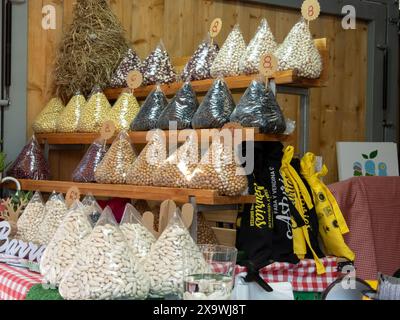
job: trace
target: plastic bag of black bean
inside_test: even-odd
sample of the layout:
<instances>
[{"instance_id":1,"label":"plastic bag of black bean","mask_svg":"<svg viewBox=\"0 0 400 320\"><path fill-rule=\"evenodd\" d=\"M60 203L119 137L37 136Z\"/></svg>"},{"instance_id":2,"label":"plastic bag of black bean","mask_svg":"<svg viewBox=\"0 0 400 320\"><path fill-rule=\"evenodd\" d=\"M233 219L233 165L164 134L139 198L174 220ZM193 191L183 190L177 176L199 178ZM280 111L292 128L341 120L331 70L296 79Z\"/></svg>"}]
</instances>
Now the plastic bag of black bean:
<instances>
[{"instance_id":1,"label":"plastic bag of black bean","mask_svg":"<svg viewBox=\"0 0 400 320\"><path fill-rule=\"evenodd\" d=\"M112 77L110 82L110 86L114 88L124 87L128 87L126 80L129 73L134 70L138 70L141 66L141 60L133 49L129 48L126 54L122 60L120 64L115 71Z\"/></svg>"},{"instance_id":2,"label":"plastic bag of black bean","mask_svg":"<svg viewBox=\"0 0 400 320\"><path fill-rule=\"evenodd\" d=\"M143 76L143 85L150 85L158 83L162 84L166 84L171 83L176 81L177 76L168 54L162 41L162 39L155 50L144 60L140 69Z\"/></svg>"},{"instance_id":3,"label":"plastic bag of black bean","mask_svg":"<svg viewBox=\"0 0 400 320\"><path fill-rule=\"evenodd\" d=\"M258 127L262 133L280 134L285 132L286 128L286 122L281 109L276 100L275 96L270 88L267 89L265 83L261 80L257 79L252 81L252 82L238 103L230 118L230 121L239 123L244 127Z\"/></svg>"},{"instance_id":4,"label":"plastic bag of black bean","mask_svg":"<svg viewBox=\"0 0 400 320\"><path fill-rule=\"evenodd\" d=\"M185 81L188 80L190 81L207 79L211 78L211 67L218 53L219 49L218 45L212 42L209 33L207 38L200 44L195 52L184 68L180 78Z\"/></svg>"},{"instance_id":5,"label":"plastic bag of black bean","mask_svg":"<svg viewBox=\"0 0 400 320\"><path fill-rule=\"evenodd\" d=\"M212 86L209 90L204 99L200 105L193 118L192 123L193 128L197 129L206 128L220 128L230 120L229 118L235 107L234 101L230 91L223 78L219 78L214 81Z\"/></svg>"},{"instance_id":6,"label":"plastic bag of black bean","mask_svg":"<svg viewBox=\"0 0 400 320\"><path fill-rule=\"evenodd\" d=\"M170 122L176 122L178 131L179 130L190 128L192 119L199 105L196 95L190 83L191 82L185 82L181 89L177 92L175 96L164 110L159 118L157 127L160 129L167 130L169 129Z\"/></svg>"},{"instance_id":7,"label":"plastic bag of black bean","mask_svg":"<svg viewBox=\"0 0 400 320\"><path fill-rule=\"evenodd\" d=\"M35 136L32 136L27 145L24 146L24 147L16 159L7 172L7 175L19 179L42 180L49 180L51 175L50 174L50 169L49 165Z\"/></svg>"}]
</instances>

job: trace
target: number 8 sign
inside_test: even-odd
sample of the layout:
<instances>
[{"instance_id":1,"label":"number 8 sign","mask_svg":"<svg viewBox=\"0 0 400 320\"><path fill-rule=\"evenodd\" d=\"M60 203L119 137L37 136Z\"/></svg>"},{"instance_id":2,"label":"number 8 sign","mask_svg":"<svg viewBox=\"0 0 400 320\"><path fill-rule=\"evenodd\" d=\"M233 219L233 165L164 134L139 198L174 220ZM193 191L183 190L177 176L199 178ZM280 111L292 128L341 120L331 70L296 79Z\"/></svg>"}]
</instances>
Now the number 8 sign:
<instances>
[{"instance_id":1,"label":"number 8 sign","mask_svg":"<svg viewBox=\"0 0 400 320\"><path fill-rule=\"evenodd\" d=\"M277 70L278 66L278 62L277 57L270 53L263 55L260 62L259 69L260 73L266 77L269 78L273 76Z\"/></svg>"},{"instance_id":2,"label":"number 8 sign","mask_svg":"<svg viewBox=\"0 0 400 320\"><path fill-rule=\"evenodd\" d=\"M305 19L308 21L312 21L318 18L320 14L320 5L318 1L319 0L305 0L302 5L301 11L304 18Z\"/></svg>"},{"instance_id":3,"label":"number 8 sign","mask_svg":"<svg viewBox=\"0 0 400 320\"><path fill-rule=\"evenodd\" d=\"M222 20L219 18L217 18L213 20L210 27L210 34L211 38L215 38L220 32L222 28Z\"/></svg>"}]
</instances>

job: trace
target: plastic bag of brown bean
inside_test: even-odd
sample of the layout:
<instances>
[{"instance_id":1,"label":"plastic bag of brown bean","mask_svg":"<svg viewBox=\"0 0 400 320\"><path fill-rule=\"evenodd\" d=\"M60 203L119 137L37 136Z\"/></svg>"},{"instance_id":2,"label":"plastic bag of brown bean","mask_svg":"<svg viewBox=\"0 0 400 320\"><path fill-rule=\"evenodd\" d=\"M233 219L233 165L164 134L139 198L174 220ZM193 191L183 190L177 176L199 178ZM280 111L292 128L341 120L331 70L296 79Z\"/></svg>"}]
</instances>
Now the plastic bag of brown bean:
<instances>
[{"instance_id":1,"label":"plastic bag of brown bean","mask_svg":"<svg viewBox=\"0 0 400 320\"><path fill-rule=\"evenodd\" d=\"M125 130L129 130L130 125L137 115L140 109L139 104L134 95L130 92L123 92L118 99L108 114L105 118L105 121L110 120L114 122L117 131Z\"/></svg>"},{"instance_id":2,"label":"plastic bag of brown bean","mask_svg":"<svg viewBox=\"0 0 400 320\"><path fill-rule=\"evenodd\" d=\"M177 92L175 96L168 105L163 111L158 121L157 127L160 129L166 130L170 129L170 122L176 122L177 128L179 130L190 128L192 119L199 105L196 95L190 83L191 82L185 82L181 89Z\"/></svg>"},{"instance_id":3,"label":"plastic bag of brown bean","mask_svg":"<svg viewBox=\"0 0 400 320\"><path fill-rule=\"evenodd\" d=\"M277 44L268 24L267 20L263 18L260 23L255 35L248 45L245 53L242 57L240 61L239 69L241 74L251 74L260 72L258 71L260 62L262 56L268 53L274 53L277 48Z\"/></svg>"},{"instance_id":4,"label":"plastic bag of brown bean","mask_svg":"<svg viewBox=\"0 0 400 320\"><path fill-rule=\"evenodd\" d=\"M314 79L319 77L322 71L322 60L319 52L314 43L311 33L306 21L303 17L291 30L283 42L274 53L278 60L278 70L287 70L294 69L298 71L298 75L302 77Z\"/></svg>"},{"instance_id":5,"label":"plastic bag of brown bean","mask_svg":"<svg viewBox=\"0 0 400 320\"><path fill-rule=\"evenodd\" d=\"M63 102L58 98L52 98L45 107L36 118L32 126L33 131L36 133L52 133L56 132L57 128L57 119L60 113L64 108Z\"/></svg>"},{"instance_id":6,"label":"plastic bag of brown bean","mask_svg":"<svg viewBox=\"0 0 400 320\"><path fill-rule=\"evenodd\" d=\"M252 82L240 100L230 118L231 122L235 122L239 123L244 127L255 127L260 128L260 131L264 133L277 134L283 134L286 129L286 122L281 109L271 89L267 89L264 81L260 79L257 79L252 81Z\"/></svg>"},{"instance_id":7,"label":"plastic bag of brown bean","mask_svg":"<svg viewBox=\"0 0 400 320\"><path fill-rule=\"evenodd\" d=\"M229 121L229 118L235 107L234 101L230 91L223 78L219 78L215 80L195 114L192 120L192 124L193 128L197 129L208 128L220 128Z\"/></svg>"},{"instance_id":8,"label":"plastic bag of brown bean","mask_svg":"<svg viewBox=\"0 0 400 320\"><path fill-rule=\"evenodd\" d=\"M143 76L143 85L150 85L158 83L162 84L166 84L171 83L176 81L177 76L168 54L161 39L160 42L157 46L155 50L143 61L140 71Z\"/></svg>"},{"instance_id":9,"label":"plastic bag of brown bean","mask_svg":"<svg viewBox=\"0 0 400 320\"><path fill-rule=\"evenodd\" d=\"M156 89L151 92L147 97L138 114L134 120L131 125L131 130L136 131L149 131L157 127L158 120L162 112L168 104L167 99L160 86L161 85L157 85Z\"/></svg>"},{"instance_id":10,"label":"plastic bag of brown bean","mask_svg":"<svg viewBox=\"0 0 400 320\"><path fill-rule=\"evenodd\" d=\"M96 182L100 183L113 184L122 184L126 183L126 176L129 169L136 158L136 154L131 143L130 137L126 131L121 131L116 138L112 144L110 148L100 163L95 171L95 176Z\"/></svg>"},{"instance_id":11,"label":"plastic bag of brown bean","mask_svg":"<svg viewBox=\"0 0 400 320\"><path fill-rule=\"evenodd\" d=\"M17 179L46 180L49 180L51 175L50 174L50 169L49 165L35 136L33 135L32 137L22 150L7 172L7 175L11 176Z\"/></svg>"},{"instance_id":12,"label":"plastic bag of brown bean","mask_svg":"<svg viewBox=\"0 0 400 320\"><path fill-rule=\"evenodd\" d=\"M124 87L128 87L126 80L129 73L134 70L139 70L141 64L141 60L133 49L129 48L126 54L122 60L120 64L115 71L112 77L111 76L110 86L114 88Z\"/></svg>"},{"instance_id":13,"label":"plastic bag of brown bean","mask_svg":"<svg viewBox=\"0 0 400 320\"><path fill-rule=\"evenodd\" d=\"M164 132L160 130L156 130L152 132L151 140L145 147L129 169L127 174L126 181L127 184L142 186L152 186L153 184L155 173L160 167L165 160L167 155L166 146L166 141Z\"/></svg>"},{"instance_id":14,"label":"plastic bag of brown bean","mask_svg":"<svg viewBox=\"0 0 400 320\"><path fill-rule=\"evenodd\" d=\"M91 144L86 153L74 171L72 175L72 181L77 182L88 183L95 182L95 171L107 152L106 142L100 139L95 141Z\"/></svg>"},{"instance_id":15,"label":"plastic bag of brown bean","mask_svg":"<svg viewBox=\"0 0 400 320\"><path fill-rule=\"evenodd\" d=\"M95 86L92 91L91 95L88 101L82 110L81 115L78 126L78 132L88 132L90 133L99 132L107 116L111 109L111 106L106 97L99 86Z\"/></svg>"},{"instance_id":16,"label":"plastic bag of brown bean","mask_svg":"<svg viewBox=\"0 0 400 320\"><path fill-rule=\"evenodd\" d=\"M238 24L236 24L231 32L228 36L220 50L212 65L211 70L211 75L215 78L219 76L223 76L226 77L239 75L239 64L242 57L246 51L246 44Z\"/></svg>"},{"instance_id":17,"label":"plastic bag of brown bean","mask_svg":"<svg viewBox=\"0 0 400 320\"><path fill-rule=\"evenodd\" d=\"M76 132L78 128L78 124L80 119L81 112L87 101L83 95L78 91L71 99L65 108L61 112L58 116L57 121L57 132L64 133L69 133Z\"/></svg>"},{"instance_id":18,"label":"plastic bag of brown bean","mask_svg":"<svg viewBox=\"0 0 400 320\"><path fill-rule=\"evenodd\" d=\"M207 79L211 78L211 67L218 53L219 49L218 45L212 42L209 33L207 38L201 43L191 58L185 66L183 71L181 75L181 79L185 81L190 81Z\"/></svg>"}]
</instances>

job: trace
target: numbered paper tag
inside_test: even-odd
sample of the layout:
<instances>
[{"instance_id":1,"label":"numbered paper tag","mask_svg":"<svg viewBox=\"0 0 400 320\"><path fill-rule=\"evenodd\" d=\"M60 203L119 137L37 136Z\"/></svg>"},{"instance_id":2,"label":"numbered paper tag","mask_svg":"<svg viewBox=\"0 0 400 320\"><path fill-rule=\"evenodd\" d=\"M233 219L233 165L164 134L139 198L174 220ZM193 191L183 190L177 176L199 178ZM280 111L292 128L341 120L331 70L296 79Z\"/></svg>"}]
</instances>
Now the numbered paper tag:
<instances>
[{"instance_id":1,"label":"numbered paper tag","mask_svg":"<svg viewBox=\"0 0 400 320\"><path fill-rule=\"evenodd\" d=\"M320 5L318 1L319 0L306 0L303 2L302 9L302 14L305 20L306 19L308 21L312 21L318 18L320 14Z\"/></svg>"},{"instance_id":2,"label":"numbered paper tag","mask_svg":"<svg viewBox=\"0 0 400 320\"><path fill-rule=\"evenodd\" d=\"M222 28L222 20L220 18L215 18L211 24L210 29L210 34L211 38L213 38L217 37L220 32Z\"/></svg>"},{"instance_id":3,"label":"numbered paper tag","mask_svg":"<svg viewBox=\"0 0 400 320\"><path fill-rule=\"evenodd\" d=\"M264 55L263 55L260 62L259 69L260 73L266 77L267 79L273 77L278 68L278 60L274 54L269 53Z\"/></svg>"},{"instance_id":4,"label":"numbered paper tag","mask_svg":"<svg viewBox=\"0 0 400 320\"><path fill-rule=\"evenodd\" d=\"M127 76L127 83L129 88L133 90L141 86L141 85L143 81L143 77L141 73L139 71L135 70L130 72L129 72Z\"/></svg>"},{"instance_id":5,"label":"numbered paper tag","mask_svg":"<svg viewBox=\"0 0 400 320\"><path fill-rule=\"evenodd\" d=\"M71 186L73 187L69 188L66 194L66 203L69 208L76 200L80 200L80 190L75 186Z\"/></svg>"},{"instance_id":6,"label":"numbered paper tag","mask_svg":"<svg viewBox=\"0 0 400 320\"><path fill-rule=\"evenodd\" d=\"M101 139L105 140L109 140L110 139L114 136L116 129L114 122L111 120L104 122L100 132L100 135Z\"/></svg>"}]
</instances>

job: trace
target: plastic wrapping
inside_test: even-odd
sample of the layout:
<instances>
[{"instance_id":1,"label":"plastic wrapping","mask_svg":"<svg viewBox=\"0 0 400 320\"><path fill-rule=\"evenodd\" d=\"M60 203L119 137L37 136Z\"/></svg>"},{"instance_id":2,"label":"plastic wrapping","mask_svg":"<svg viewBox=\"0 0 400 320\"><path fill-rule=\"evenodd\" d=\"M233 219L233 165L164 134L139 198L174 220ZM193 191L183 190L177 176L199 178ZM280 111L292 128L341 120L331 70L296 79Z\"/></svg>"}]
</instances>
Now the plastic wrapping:
<instances>
[{"instance_id":1,"label":"plastic wrapping","mask_svg":"<svg viewBox=\"0 0 400 320\"><path fill-rule=\"evenodd\" d=\"M147 97L138 114L134 120L131 125L131 130L136 131L148 131L157 128L158 120L162 112L168 104L167 99L161 88L158 84L156 89L152 91L148 97Z\"/></svg>"},{"instance_id":2,"label":"plastic wrapping","mask_svg":"<svg viewBox=\"0 0 400 320\"><path fill-rule=\"evenodd\" d=\"M95 176L95 172L98 166L103 159L108 150L106 144L105 140L96 140L88 149L86 153L75 170L72 175L72 180L75 182L79 182L88 183L96 181Z\"/></svg>"},{"instance_id":3,"label":"plastic wrapping","mask_svg":"<svg viewBox=\"0 0 400 320\"><path fill-rule=\"evenodd\" d=\"M78 125L83 107L86 105L86 100L84 96L78 91L71 99L65 108L61 112L58 116L57 121L57 132L64 133L70 133L78 131Z\"/></svg>"},{"instance_id":4,"label":"plastic wrapping","mask_svg":"<svg viewBox=\"0 0 400 320\"><path fill-rule=\"evenodd\" d=\"M47 246L40 261L40 272L46 282L54 286L58 286L67 269L72 263L75 257L80 254L83 241L89 236L92 230L92 226L85 211L84 206L78 201L73 204L71 209L67 213L65 217L62 221L55 234Z\"/></svg>"},{"instance_id":5,"label":"plastic wrapping","mask_svg":"<svg viewBox=\"0 0 400 320\"><path fill-rule=\"evenodd\" d=\"M117 223L110 208L108 206L103 212L99 220L91 233L82 244L80 253L76 257L70 268L67 271L60 284L59 291L62 297L69 300L99 300L122 299L145 299L149 291L149 278L140 265L139 260L135 259L128 244Z\"/></svg>"},{"instance_id":6,"label":"plastic wrapping","mask_svg":"<svg viewBox=\"0 0 400 320\"><path fill-rule=\"evenodd\" d=\"M160 130L155 130L152 134L151 140L145 147L129 169L126 179L127 184L142 186L150 186L154 185L154 179L156 171L160 168L167 155L165 137L164 132Z\"/></svg>"},{"instance_id":7,"label":"plastic wrapping","mask_svg":"<svg viewBox=\"0 0 400 320\"><path fill-rule=\"evenodd\" d=\"M186 274L192 274L204 272L207 266L203 256L187 230L184 226L179 214L175 213L169 222L168 225L155 244L154 244L150 253L145 259L144 268L150 279L150 295L154 297L164 297L170 295L182 296L183 292L183 279ZM191 252L191 260L187 259L185 252Z\"/></svg>"},{"instance_id":8,"label":"plastic wrapping","mask_svg":"<svg viewBox=\"0 0 400 320\"><path fill-rule=\"evenodd\" d=\"M86 104L82 110L81 115L78 126L78 132L86 132L90 133L99 132L107 116L111 109L111 106L106 97L99 86L95 86L92 91L91 96Z\"/></svg>"},{"instance_id":9,"label":"plastic wrapping","mask_svg":"<svg viewBox=\"0 0 400 320\"><path fill-rule=\"evenodd\" d=\"M27 145L26 144L16 159L7 171L7 175L19 179L42 180L49 180L51 176L49 164L45 158L41 148L36 139L33 135Z\"/></svg>"},{"instance_id":10,"label":"plastic wrapping","mask_svg":"<svg viewBox=\"0 0 400 320\"><path fill-rule=\"evenodd\" d=\"M115 71L111 78L110 85L112 88L126 87L128 86L126 80L129 73L130 72L135 70L139 70L141 64L141 60L133 49L129 48L125 55L120 64Z\"/></svg>"},{"instance_id":11,"label":"plastic wrapping","mask_svg":"<svg viewBox=\"0 0 400 320\"><path fill-rule=\"evenodd\" d=\"M274 53L277 48L277 44L268 24L267 20L264 17L261 21L256 33L248 45L245 53L242 57L240 61L240 73L248 74L259 73L259 66L262 56L268 53Z\"/></svg>"},{"instance_id":12,"label":"plastic wrapping","mask_svg":"<svg viewBox=\"0 0 400 320\"><path fill-rule=\"evenodd\" d=\"M82 204L84 208L85 212L85 213L88 217L93 227L96 224L99 219L101 215L102 209L92 194L89 194L85 196L86 197L82 200Z\"/></svg>"},{"instance_id":13,"label":"plastic wrapping","mask_svg":"<svg viewBox=\"0 0 400 320\"><path fill-rule=\"evenodd\" d=\"M236 24L231 32L228 36L220 50L212 65L211 69L211 73L212 77L225 76L223 77L235 76L239 74L239 64L242 57L246 51L246 44L238 24Z\"/></svg>"},{"instance_id":14,"label":"plastic wrapping","mask_svg":"<svg viewBox=\"0 0 400 320\"><path fill-rule=\"evenodd\" d=\"M193 128L197 129L208 128L220 128L229 121L229 118L235 107L234 101L230 91L225 82L221 77L215 81L197 110L192 120L192 124Z\"/></svg>"},{"instance_id":15,"label":"plastic wrapping","mask_svg":"<svg viewBox=\"0 0 400 320\"><path fill-rule=\"evenodd\" d=\"M130 92L123 92L118 99L106 117L104 121L110 120L114 122L117 131L125 130L129 130L130 125L137 115L139 113L140 107L138 102L134 95Z\"/></svg>"},{"instance_id":16,"label":"plastic wrapping","mask_svg":"<svg viewBox=\"0 0 400 320\"><path fill-rule=\"evenodd\" d=\"M211 78L211 67L219 51L219 48L217 44L212 42L209 33L207 38L200 44L196 50L193 55L185 66L183 71L181 75L181 79L185 81L191 81L207 79Z\"/></svg>"},{"instance_id":17,"label":"plastic wrapping","mask_svg":"<svg viewBox=\"0 0 400 320\"><path fill-rule=\"evenodd\" d=\"M58 98L52 98L45 107L36 118L32 126L33 131L36 133L55 133L57 129L57 119L60 113L64 108L63 102Z\"/></svg>"},{"instance_id":18,"label":"plastic wrapping","mask_svg":"<svg viewBox=\"0 0 400 320\"><path fill-rule=\"evenodd\" d=\"M312 36L306 21L303 17L291 30L281 45L276 50L275 55L278 60L278 70L286 70L295 69L298 71L298 75L302 77L314 79L319 77L322 71L322 59L318 50L314 43Z\"/></svg>"},{"instance_id":19,"label":"plastic wrapping","mask_svg":"<svg viewBox=\"0 0 400 320\"><path fill-rule=\"evenodd\" d=\"M142 65L140 70L143 76L143 85L150 85L158 83L162 84L166 84L171 83L176 81L177 76L174 69L169 56L162 41L162 39L154 51L143 61Z\"/></svg>"},{"instance_id":20,"label":"plastic wrapping","mask_svg":"<svg viewBox=\"0 0 400 320\"><path fill-rule=\"evenodd\" d=\"M190 83L191 82L186 82L171 101L168 105L163 111L159 118L157 126L159 129L168 130L169 128L169 122L173 121L177 121L177 129L180 130L190 128L192 119L199 105L196 95Z\"/></svg>"},{"instance_id":21,"label":"plastic wrapping","mask_svg":"<svg viewBox=\"0 0 400 320\"><path fill-rule=\"evenodd\" d=\"M116 138L112 144L110 148L98 166L95 172L95 178L96 182L100 183L119 184L124 184L126 181L126 176L129 169L132 164L136 158L136 154L131 143L130 137L126 131L121 131Z\"/></svg>"},{"instance_id":22,"label":"plastic wrapping","mask_svg":"<svg viewBox=\"0 0 400 320\"><path fill-rule=\"evenodd\" d=\"M286 128L286 122L281 109L277 102L275 97L271 89L266 89L264 82L259 80L253 80L249 87L240 100L230 118L231 121L239 123L244 127L258 127L262 133L280 134L285 132Z\"/></svg>"}]
</instances>

